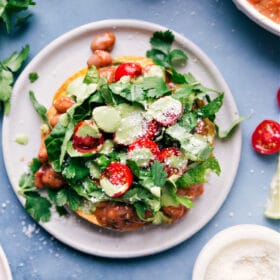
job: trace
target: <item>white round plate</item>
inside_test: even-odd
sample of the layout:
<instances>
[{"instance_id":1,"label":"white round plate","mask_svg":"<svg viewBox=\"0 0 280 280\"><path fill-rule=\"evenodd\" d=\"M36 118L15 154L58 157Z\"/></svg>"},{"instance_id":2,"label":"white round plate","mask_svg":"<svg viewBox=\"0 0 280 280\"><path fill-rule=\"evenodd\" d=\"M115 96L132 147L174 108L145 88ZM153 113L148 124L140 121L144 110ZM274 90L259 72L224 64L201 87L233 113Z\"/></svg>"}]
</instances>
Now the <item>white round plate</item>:
<instances>
[{"instance_id":1,"label":"white round plate","mask_svg":"<svg viewBox=\"0 0 280 280\"><path fill-rule=\"evenodd\" d=\"M277 23L272 20L268 17L259 12L255 7L246 0L233 0L233 1L239 10L240 10L252 20L260 26L273 33L279 36L280 36L280 24Z\"/></svg>"},{"instance_id":2,"label":"white round plate","mask_svg":"<svg viewBox=\"0 0 280 280\"><path fill-rule=\"evenodd\" d=\"M11 280L12 280L12 276L8 262L5 254L1 246L0 247L0 279Z\"/></svg>"},{"instance_id":3,"label":"white round plate","mask_svg":"<svg viewBox=\"0 0 280 280\"><path fill-rule=\"evenodd\" d=\"M93 37L106 31L113 31L116 36L116 43L112 55L145 55L146 50L150 49L149 40L155 31L166 30L164 27L146 22L134 20L106 20L87 24L67 33L55 40L39 53L24 70L18 79L14 87L11 110L10 114L4 118L3 129L3 151L5 163L9 178L17 195L19 178L27 168L27 164L32 158L37 156L40 139L39 133L40 121L29 100L28 91L33 89L39 102L49 107L55 92L65 79L78 70L86 66L86 62L91 52L89 46ZM177 223L171 226L151 227L128 233L120 233L100 229L78 218L73 214L66 218L53 216L50 222L41 225L51 234L63 242L77 249L91 254L109 257L126 258L152 254L172 247L187 239L203 227L216 213L224 201L232 185L239 162L241 146L241 132L239 128L229 141L216 142L215 153L221 165L222 173L220 177L213 175L206 186L206 190L203 196L195 202L195 207L187 216ZM225 92L224 106L217 116L218 122L223 129L228 128L232 121L238 117L238 112L234 101L229 89L222 76L206 55L195 45L187 39L175 32L175 47L184 49L189 55L189 61L184 70L192 72L196 78L205 85ZM29 144L23 147L15 142L15 136L19 133L25 133L29 138ZM41 78L31 85L28 78L29 72L37 72ZM20 201L24 203L23 198L19 196Z\"/></svg>"}]
</instances>

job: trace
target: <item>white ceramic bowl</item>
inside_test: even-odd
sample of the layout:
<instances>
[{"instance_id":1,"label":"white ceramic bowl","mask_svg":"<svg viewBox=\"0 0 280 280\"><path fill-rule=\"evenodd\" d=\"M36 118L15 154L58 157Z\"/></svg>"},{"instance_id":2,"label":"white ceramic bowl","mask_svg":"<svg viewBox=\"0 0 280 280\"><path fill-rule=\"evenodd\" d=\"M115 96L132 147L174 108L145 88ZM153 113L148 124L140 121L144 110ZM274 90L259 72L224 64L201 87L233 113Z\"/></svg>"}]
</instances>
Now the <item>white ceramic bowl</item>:
<instances>
[{"instance_id":1,"label":"white ceramic bowl","mask_svg":"<svg viewBox=\"0 0 280 280\"><path fill-rule=\"evenodd\" d=\"M199 254L196 260L193 271L193 276L192 280L204 280L205 278L208 266L212 260L222 252L222 250L229 246L236 244L240 241L241 246L248 241L266 242L273 245L278 246L278 251L280 256L280 234L273 230L263 226L250 224L245 224L241 225L237 225L223 230L215 235L203 248Z\"/></svg>"},{"instance_id":2,"label":"white ceramic bowl","mask_svg":"<svg viewBox=\"0 0 280 280\"><path fill-rule=\"evenodd\" d=\"M277 35L278 36L280 36L280 24L278 24L258 11L258 10L254 8L254 6L250 4L247 0L233 0L233 1L239 10L240 10L256 23L267 30Z\"/></svg>"},{"instance_id":3,"label":"white ceramic bowl","mask_svg":"<svg viewBox=\"0 0 280 280\"><path fill-rule=\"evenodd\" d=\"M1 246L0 247L0 279L11 280L12 280L12 276L8 262L4 252Z\"/></svg>"}]
</instances>

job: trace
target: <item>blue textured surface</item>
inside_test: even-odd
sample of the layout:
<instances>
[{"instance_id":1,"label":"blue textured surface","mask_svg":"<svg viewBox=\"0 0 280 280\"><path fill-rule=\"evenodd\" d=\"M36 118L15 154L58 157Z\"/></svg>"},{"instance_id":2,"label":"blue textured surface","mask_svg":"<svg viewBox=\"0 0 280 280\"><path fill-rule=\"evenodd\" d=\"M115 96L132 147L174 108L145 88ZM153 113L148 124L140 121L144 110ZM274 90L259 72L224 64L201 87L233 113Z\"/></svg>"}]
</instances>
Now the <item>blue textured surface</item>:
<instances>
[{"instance_id":1,"label":"blue textured surface","mask_svg":"<svg viewBox=\"0 0 280 280\"><path fill-rule=\"evenodd\" d=\"M74 250L57 241L37 225L33 221L25 212L13 191L6 174L1 150L0 158L0 242L8 257L14 279L162 279L191 279L192 268L198 253L207 241L217 232L229 226L245 223L253 223L267 226L273 229L279 229L279 223L267 220L263 216L264 207L268 193L270 181L276 167L276 156L261 156L252 151L250 144L250 136L255 126L263 119L279 120L279 110L276 104L276 92L280 85L280 39L257 26L236 9L230 0L173 1L169 0L109 0L85 0L77 1L73 0L47 1L38 0L36 7L32 9L33 15L25 30L8 35L4 32L4 28L0 26L0 60L9 55L14 50L19 50L26 42L31 45L30 60L47 44L63 33L88 22L113 18L132 18L145 20L164 25L184 35L198 45L217 65L232 91L241 115L252 117L242 124L243 134L243 144L240 165L236 179L228 198L217 214L203 229L190 239L170 250L153 256L127 260L117 260L101 258L84 254Z\"/></svg>"}]
</instances>

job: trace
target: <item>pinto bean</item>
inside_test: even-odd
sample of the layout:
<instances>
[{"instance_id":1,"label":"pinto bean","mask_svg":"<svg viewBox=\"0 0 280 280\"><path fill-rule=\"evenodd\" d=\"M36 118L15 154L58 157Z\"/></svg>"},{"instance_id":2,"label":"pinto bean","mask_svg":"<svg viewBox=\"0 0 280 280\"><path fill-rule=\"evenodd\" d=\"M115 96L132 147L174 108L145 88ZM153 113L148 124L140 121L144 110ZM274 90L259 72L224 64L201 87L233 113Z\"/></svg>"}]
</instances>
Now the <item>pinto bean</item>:
<instances>
[{"instance_id":1,"label":"pinto bean","mask_svg":"<svg viewBox=\"0 0 280 280\"><path fill-rule=\"evenodd\" d=\"M113 67L108 67L100 68L99 71L100 77L105 77L108 83L111 83L115 81L115 67L111 66Z\"/></svg>"},{"instance_id":2,"label":"pinto bean","mask_svg":"<svg viewBox=\"0 0 280 280\"><path fill-rule=\"evenodd\" d=\"M55 114L57 115L53 115L49 120L51 126L53 127L57 124L59 120L61 115L59 114Z\"/></svg>"},{"instance_id":3,"label":"pinto bean","mask_svg":"<svg viewBox=\"0 0 280 280\"><path fill-rule=\"evenodd\" d=\"M170 218L170 223L172 223L181 218L188 210L187 208L181 205L179 206L166 206L162 207L163 212L166 216Z\"/></svg>"},{"instance_id":4,"label":"pinto bean","mask_svg":"<svg viewBox=\"0 0 280 280\"><path fill-rule=\"evenodd\" d=\"M138 228L143 226L145 223L139 219L133 207L133 206L118 202L102 202L97 205L95 212L95 215L99 224L105 227L121 231L127 231L134 230Z\"/></svg>"},{"instance_id":5,"label":"pinto bean","mask_svg":"<svg viewBox=\"0 0 280 280\"><path fill-rule=\"evenodd\" d=\"M102 67L108 66L112 64L112 58L108 51L101 50L95 50L93 54L88 60L87 62L88 66L89 67L93 65L97 67L97 68Z\"/></svg>"},{"instance_id":6,"label":"pinto bean","mask_svg":"<svg viewBox=\"0 0 280 280\"><path fill-rule=\"evenodd\" d=\"M35 174L35 178L34 182L36 187L41 188L45 186L54 189L58 189L65 185L65 181L61 174L56 172L50 165L43 165Z\"/></svg>"},{"instance_id":7,"label":"pinto bean","mask_svg":"<svg viewBox=\"0 0 280 280\"><path fill-rule=\"evenodd\" d=\"M115 41L115 35L111 32L107 32L103 34L95 37L91 43L91 46L90 46L93 52L96 50L102 50L111 51L114 45Z\"/></svg>"},{"instance_id":8,"label":"pinto bean","mask_svg":"<svg viewBox=\"0 0 280 280\"><path fill-rule=\"evenodd\" d=\"M43 163L48 161L48 156L46 147L44 141L43 142L42 140L41 145L39 149L38 156L38 160Z\"/></svg>"},{"instance_id":9,"label":"pinto bean","mask_svg":"<svg viewBox=\"0 0 280 280\"><path fill-rule=\"evenodd\" d=\"M71 97L67 96L62 96L58 98L53 102L53 105L59 114L60 113L64 113L74 104L74 100Z\"/></svg>"}]
</instances>

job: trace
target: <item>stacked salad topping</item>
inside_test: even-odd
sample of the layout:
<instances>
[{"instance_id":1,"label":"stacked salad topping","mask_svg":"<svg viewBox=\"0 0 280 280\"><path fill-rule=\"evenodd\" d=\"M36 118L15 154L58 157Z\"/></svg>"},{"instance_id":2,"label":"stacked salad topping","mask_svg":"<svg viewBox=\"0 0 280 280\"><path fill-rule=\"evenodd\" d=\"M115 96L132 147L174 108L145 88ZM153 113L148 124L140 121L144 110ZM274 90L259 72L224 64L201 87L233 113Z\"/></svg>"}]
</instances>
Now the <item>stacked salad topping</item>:
<instances>
[{"instance_id":1,"label":"stacked salad topping","mask_svg":"<svg viewBox=\"0 0 280 280\"><path fill-rule=\"evenodd\" d=\"M31 162L29 172L23 174L20 183L20 192L26 199L26 210L38 221L49 221L51 214L50 210L53 204L61 215L66 214L69 208L81 216L100 226L121 231L132 230L144 225L153 224L171 223L182 217L193 205L193 200L203 193L203 186L210 171L220 174L219 164L213 153L215 135L219 128L215 123L215 115L222 106L224 94L215 90L207 88L197 81L191 73L178 73L175 67L187 63L187 55L181 50L171 48L175 36L169 31L155 33L151 39L151 50L147 51L147 57L115 57L111 66L102 67L93 65L69 78L55 96L54 105L59 117L56 123L52 123L49 116L54 108L47 109L37 102L33 92L30 92L31 101L44 123L41 127L42 143L48 158L42 158L40 154ZM66 111L59 112L58 100L68 101L69 105ZM225 138L240 121L236 121L228 132L220 132L217 134Z\"/></svg>"}]
</instances>

